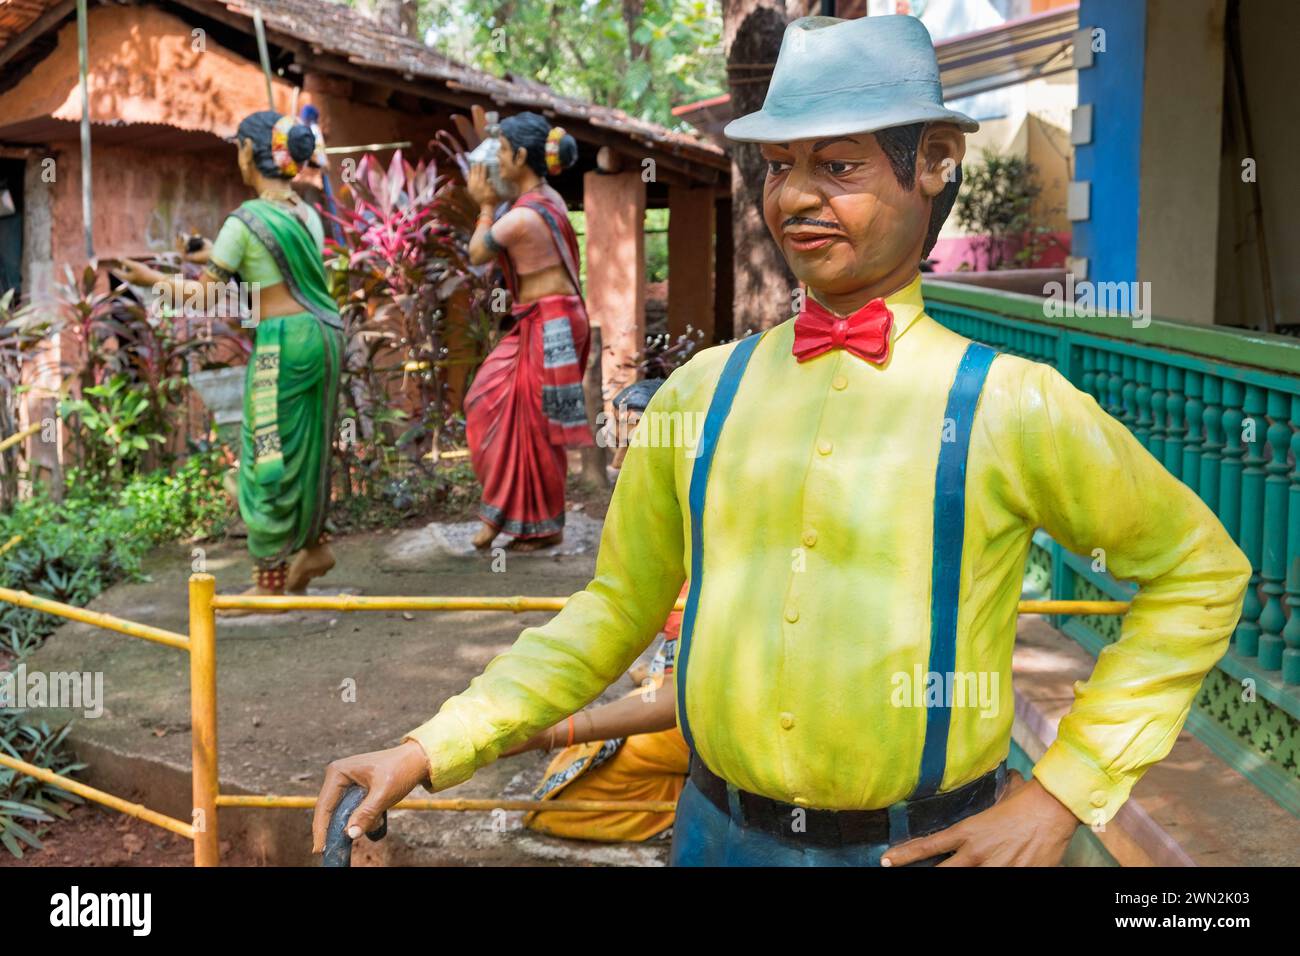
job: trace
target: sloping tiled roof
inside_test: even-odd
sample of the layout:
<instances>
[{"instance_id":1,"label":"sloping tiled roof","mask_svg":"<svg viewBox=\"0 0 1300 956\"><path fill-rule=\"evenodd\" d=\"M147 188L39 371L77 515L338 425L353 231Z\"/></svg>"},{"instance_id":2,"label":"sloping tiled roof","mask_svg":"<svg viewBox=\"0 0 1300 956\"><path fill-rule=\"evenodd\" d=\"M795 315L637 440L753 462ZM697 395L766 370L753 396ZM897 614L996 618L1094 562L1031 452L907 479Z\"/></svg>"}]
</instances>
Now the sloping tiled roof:
<instances>
[{"instance_id":1,"label":"sloping tiled roof","mask_svg":"<svg viewBox=\"0 0 1300 956\"><path fill-rule=\"evenodd\" d=\"M647 147L716 170L730 169L724 152L716 145L628 115L623 111L560 95L547 86L525 77L498 77L456 62L415 39L393 35L379 28L372 20L342 4L321 0L158 0L163 6L178 5L225 22L252 33L254 11L260 9L271 45L293 50L306 48L312 55L333 57L363 71L395 74L407 83L433 81L423 93L431 98L486 98L500 105L548 111L563 121L584 123ZM68 0L0 0L0 51L15 36L32 25L44 12L68 6Z\"/></svg>"},{"instance_id":2,"label":"sloping tiled roof","mask_svg":"<svg viewBox=\"0 0 1300 956\"><path fill-rule=\"evenodd\" d=\"M0 49L7 45L11 39L31 25L47 10L59 5L51 0L0 0Z\"/></svg>"}]
</instances>

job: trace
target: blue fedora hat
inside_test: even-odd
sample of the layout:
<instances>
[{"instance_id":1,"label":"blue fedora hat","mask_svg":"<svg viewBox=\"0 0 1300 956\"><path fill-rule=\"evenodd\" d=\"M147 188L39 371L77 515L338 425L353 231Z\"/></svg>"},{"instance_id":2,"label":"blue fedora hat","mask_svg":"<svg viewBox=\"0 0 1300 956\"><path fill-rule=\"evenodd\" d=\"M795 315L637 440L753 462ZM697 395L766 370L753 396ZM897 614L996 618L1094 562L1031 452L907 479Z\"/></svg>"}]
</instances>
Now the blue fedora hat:
<instances>
[{"instance_id":1,"label":"blue fedora hat","mask_svg":"<svg viewBox=\"0 0 1300 956\"><path fill-rule=\"evenodd\" d=\"M817 16L797 19L787 26L762 109L730 121L723 133L736 142L776 143L809 138L864 133L920 122L952 122L968 133L980 127L974 119L944 107L938 66L931 36L919 19L906 15L886 15L847 20Z\"/></svg>"}]
</instances>

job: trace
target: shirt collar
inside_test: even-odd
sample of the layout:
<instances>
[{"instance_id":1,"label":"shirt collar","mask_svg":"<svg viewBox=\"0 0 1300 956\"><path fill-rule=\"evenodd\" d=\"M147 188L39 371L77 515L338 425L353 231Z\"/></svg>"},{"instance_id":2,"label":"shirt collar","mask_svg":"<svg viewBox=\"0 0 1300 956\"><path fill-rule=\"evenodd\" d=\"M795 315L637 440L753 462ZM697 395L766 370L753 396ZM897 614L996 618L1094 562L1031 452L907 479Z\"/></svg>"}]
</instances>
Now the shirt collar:
<instances>
[{"instance_id":1,"label":"shirt collar","mask_svg":"<svg viewBox=\"0 0 1300 956\"><path fill-rule=\"evenodd\" d=\"M891 343L899 338L924 312L924 304L922 294L922 274L918 271L907 283L892 293L884 297L884 301L893 316Z\"/></svg>"},{"instance_id":2,"label":"shirt collar","mask_svg":"<svg viewBox=\"0 0 1300 956\"><path fill-rule=\"evenodd\" d=\"M885 303L894 317L891 342L897 340L924 312L921 283L921 273L917 272L907 284L884 298Z\"/></svg>"}]
</instances>

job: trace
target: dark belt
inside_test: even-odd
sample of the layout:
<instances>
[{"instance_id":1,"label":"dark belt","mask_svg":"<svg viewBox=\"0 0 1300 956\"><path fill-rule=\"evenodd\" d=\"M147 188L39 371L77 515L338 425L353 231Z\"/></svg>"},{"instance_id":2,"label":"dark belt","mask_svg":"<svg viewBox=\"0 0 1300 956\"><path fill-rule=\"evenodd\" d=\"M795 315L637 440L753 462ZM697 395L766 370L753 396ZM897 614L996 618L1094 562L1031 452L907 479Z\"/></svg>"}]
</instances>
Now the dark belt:
<instances>
[{"instance_id":1,"label":"dark belt","mask_svg":"<svg viewBox=\"0 0 1300 956\"><path fill-rule=\"evenodd\" d=\"M712 804L741 826L819 846L840 846L860 844L889 844L939 831L994 804L999 794L1000 784L1005 777L1005 764L970 783L953 790L918 799L902 801L894 807L874 810L831 810L804 808L733 788L737 812L733 813L727 782L712 772L692 752L689 773L689 780ZM894 820L894 830L891 834L891 816Z\"/></svg>"}]
</instances>

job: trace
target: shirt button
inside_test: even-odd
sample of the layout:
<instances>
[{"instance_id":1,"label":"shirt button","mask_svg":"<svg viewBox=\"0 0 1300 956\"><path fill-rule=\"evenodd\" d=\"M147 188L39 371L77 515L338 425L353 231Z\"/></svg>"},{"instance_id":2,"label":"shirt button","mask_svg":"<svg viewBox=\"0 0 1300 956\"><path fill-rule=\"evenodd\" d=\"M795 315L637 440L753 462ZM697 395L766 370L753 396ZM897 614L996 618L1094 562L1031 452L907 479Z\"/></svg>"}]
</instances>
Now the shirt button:
<instances>
[{"instance_id":1,"label":"shirt button","mask_svg":"<svg viewBox=\"0 0 1300 956\"><path fill-rule=\"evenodd\" d=\"M802 541L805 546L810 548L815 546L818 537L816 532L812 529L805 531L802 537Z\"/></svg>"},{"instance_id":2,"label":"shirt button","mask_svg":"<svg viewBox=\"0 0 1300 956\"><path fill-rule=\"evenodd\" d=\"M832 381L832 387L836 390L844 390L848 384L847 378L843 375L837 375Z\"/></svg>"},{"instance_id":3,"label":"shirt button","mask_svg":"<svg viewBox=\"0 0 1300 956\"><path fill-rule=\"evenodd\" d=\"M794 725L794 715L788 712L783 712L780 716L780 724L783 729L790 730Z\"/></svg>"},{"instance_id":4,"label":"shirt button","mask_svg":"<svg viewBox=\"0 0 1300 956\"><path fill-rule=\"evenodd\" d=\"M1090 801L1093 807L1097 808L1101 808L1105 807L1108 801L1108 796L1104 791L1096 790L1090 795Z\"/></svg>"},{"instance_id":5,"label":"shirt button","mask_svg":"<svg viewBox=\"0 0 1300 956\"><path fill-rule=\"evenodd\" d=\"M833 444L828 440L824 439L818 442L817 449L820 454L824 456L830 455L833 449Z\"/></svg>"},{"instance_id":6,"label":"shirt button","mask_svg":"<svg viewBox=\"0 0 1300 956\"><path fill-rule=\"evenodd\" d=\"M787 622L792 623L798 622L799 614L797 609L793 607L790 607L786 609L784 617Z\"/></svg>"}]
</instances>

